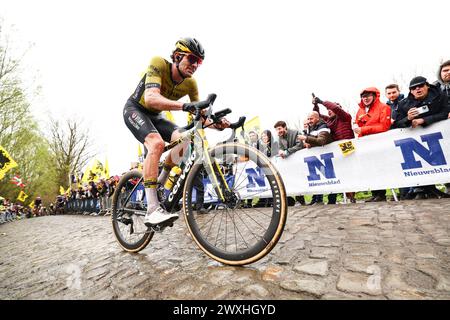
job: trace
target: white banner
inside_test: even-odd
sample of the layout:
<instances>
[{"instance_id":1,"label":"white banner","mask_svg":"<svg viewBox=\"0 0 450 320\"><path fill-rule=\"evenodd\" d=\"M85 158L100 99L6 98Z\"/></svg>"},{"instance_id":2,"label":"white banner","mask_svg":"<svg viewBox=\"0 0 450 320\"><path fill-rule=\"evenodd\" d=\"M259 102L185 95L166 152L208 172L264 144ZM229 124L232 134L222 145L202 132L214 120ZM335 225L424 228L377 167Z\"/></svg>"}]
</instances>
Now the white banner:
<instances>
[{"instance_id":1,"label":"white banner","mask_svg":"<svg viewBox=\"0 0 450 320\"><path fill-rule=\"evenodd\" d=\"M277 167L283 179L288 195L333 193L344 192L375 190L445 183L450 182L450 120L444 120L425 128L416 128L398 129L354 139L337 141L322 147L315 147L298 151L284 160L278 156L271 158L272 163ZM262 198L269 196L269 183L262 170L250 162L239 163L235 170L240 173L232 177L227 177L230 186L235 186L241 199L247 199L255 197ZM205 202L215 202L217 198L209 180L205 178Z\"/></svg>"},{"instance_id":2,"label":"white banner","mask_svg":"<svg viewBox=\"0 0 450 320\"><path fill-rule=\"evenodd\" d=\"M444 120L425 128L420 127L416 128L397 129L356 139L336 141L323 147L316 147L301 150L285 159L275 157L271 159L282 175L288 195L307 194L317 194L335 192L372 190L445 183L450 182L450 120Z\"/></svg>"}]
</instances>

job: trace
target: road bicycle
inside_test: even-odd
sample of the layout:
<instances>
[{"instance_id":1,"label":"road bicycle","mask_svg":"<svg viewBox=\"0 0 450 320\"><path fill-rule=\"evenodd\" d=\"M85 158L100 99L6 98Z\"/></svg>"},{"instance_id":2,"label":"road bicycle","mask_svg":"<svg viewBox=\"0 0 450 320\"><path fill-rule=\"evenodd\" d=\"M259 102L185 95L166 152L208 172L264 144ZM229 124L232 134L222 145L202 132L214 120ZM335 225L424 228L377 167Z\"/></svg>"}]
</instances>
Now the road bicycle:
<instances>
[{"instance_id":1,"label":"road bicycle","mask_svg":"<svg viewBox=\"0 0 450 320\"><path fill-rule=\"evenodd\" d=\"M169 212L181 211L190 234L200 249L213 259L228 265L244 265L253 263L267 255L276 245L282 234L287 218L287 203L285 187L282 179L277 170L267 157L256 148L237 142L236 130L243 127L246 117L242 117L235 123L231 124L232 134L229 139L210 147L207 140L204 129L220 121L231 109L226 109L213 113L212 108L216 95L211 93L206 100L196 103L194 120L190 125L183 128L179 139L167 145L163 151L167 151L182 143L189 144L190 150L180 166L181 173L173 182L173 188L169 191L159 185L158 194L161 205ZM147 246L156 233L173 224L164 224L147 227L143 222L146 211L146 204L142 171L132 170L121 177L113 196L112 215L113 231L120 246L127 252L139 252ZM252 200L259 200L266 198L272 199L270 207L263 208L251 205ZM210 210L205 213L195 209L199 203L209 205ZM199 179L203 187L198 187Z\"/></svg>"}]
</instances>

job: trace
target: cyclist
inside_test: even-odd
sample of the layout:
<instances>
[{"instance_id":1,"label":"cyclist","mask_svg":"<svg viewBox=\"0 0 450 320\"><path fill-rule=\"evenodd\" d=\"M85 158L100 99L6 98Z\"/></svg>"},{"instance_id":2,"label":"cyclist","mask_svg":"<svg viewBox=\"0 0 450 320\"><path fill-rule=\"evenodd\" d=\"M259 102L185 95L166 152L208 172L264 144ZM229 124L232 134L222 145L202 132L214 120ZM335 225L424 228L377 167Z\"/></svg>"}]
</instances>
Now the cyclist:
<instances>
[{"instance_id":1,"label":"cyclist","mask_svg":"<svg viewBox=\"0 0 450 320\"><path fill-rule=\"evenodd\" d=\"M37 196L35 200L34 201L34 214L37 216L39 216L40 211L42 204L42 200L40 196Z\"/></svg>"},{"instance_id":2,"label":"cyclist","mask_svg":"<svg viewBox=\"0 0 450 320\"><path fill-rule=\"evenodd\" d=\"M162 170L158 178L158 163L164 148L164 142L171 142L181 137L177 126L162 116L160 111L193 111L193 102L199 101L197 83L192 76L205 58L205 52L200 42L193 38L182 38L176 42L175 47L171 55L172 63L158 56L152 58L145 74L140 81L135 91L125 105L123 113L124 121L137 140L144 144L148 152L144 160L143 167L144 184L147 203L147 211L144 221L146 225L156 225L164 222L168 223L178 218L177 213L169 213L160 206L157 195L157 185L165 182L172 167L176 164L182 145L173 148L165 160ZM229 122L224 118L221 123L211 126L220 130L229 126ZM176 100L188 95L191 102L187 104Z\"/></svg>"}]
</instances>

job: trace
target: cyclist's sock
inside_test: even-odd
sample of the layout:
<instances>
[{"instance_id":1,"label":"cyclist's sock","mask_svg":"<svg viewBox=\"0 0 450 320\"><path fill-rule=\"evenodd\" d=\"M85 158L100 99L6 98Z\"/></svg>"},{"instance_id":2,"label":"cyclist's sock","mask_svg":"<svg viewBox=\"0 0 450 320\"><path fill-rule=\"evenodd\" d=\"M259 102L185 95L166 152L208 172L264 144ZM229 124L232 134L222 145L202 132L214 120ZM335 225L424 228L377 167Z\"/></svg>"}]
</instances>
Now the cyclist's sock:
<instances>
[{"instance_id":1,"label":"cyclist's sock","mask_svg":"<svg viewBox=\"0 0 450 320\"><path fill-rule=\"evenodd\" d=\"M164 184L167 179L168 176L170 172L172 167L164 163L163 166L163 168L159 176L158 177L158 183L163 184Z\"/></svg>"},{"instance_id":2,"label":"cyclist's sock","mask_svg":"<svg viewBox=\"0 0 450 320\"><path fill-rule=\"evenodd\" d=\"M156 178L145 179L144 182L145 191L147 202L147 212L153 212L155 208L159 205L159 203L157 195L157 183Z\"/></svg>"}]
</instances>

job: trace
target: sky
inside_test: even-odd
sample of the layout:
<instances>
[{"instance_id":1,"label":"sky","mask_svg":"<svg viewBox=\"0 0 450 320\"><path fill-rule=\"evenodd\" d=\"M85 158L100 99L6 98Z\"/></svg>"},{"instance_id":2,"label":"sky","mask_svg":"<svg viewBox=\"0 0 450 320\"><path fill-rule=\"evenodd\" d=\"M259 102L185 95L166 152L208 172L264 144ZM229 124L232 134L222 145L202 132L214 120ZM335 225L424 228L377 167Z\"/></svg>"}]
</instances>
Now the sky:
<instances>
[{"instance_id":1,"label":"sky","mask_svg":"<svg viewBox=\"0 0 450 320\"><path fill-rule=\"evenodd\" d=\"M353 0L277 1L220 1L86 0L0 0L0 18L7 29L12 48L19 53L26 51L22 64L24 81L41 87L41 96L32 100L32 111L43 127L47 124L49 116L60 119L76 116L88 128L100 160L107 158L111 174L120 174L129 169L130 163L137 160L138 143L123 122L122 111L127 98L132 94L151 58L156 55L168 59L176 41L181 37L196 37L205 48L206 58L195 74L202 100L210 93L217 93L215 109L230 108L234 111L228 117L232 122L244 115L249 119L259 115L262 127L272 129L275 121L284 120L289 124L300 123L312 109L311 92L323 100L340 102L351 114L355 115L361 89L374 86L381 90L383 102L385 86L393 82L399 83L403 92L407 94L407 85L413 76L422 75L434 82L439 63L450 59L450 41L444 37L448 34L450 2L442 0L380 1ZM230 132L212 133L213 141L227 137ZM180 125L185 125L185 115L177 111L175 117Z\"/></svg>"}]
</instances>

